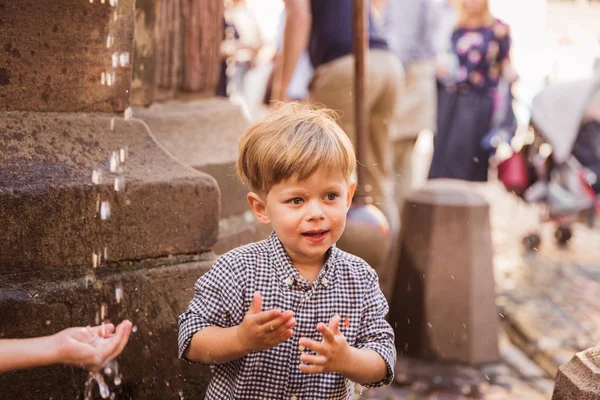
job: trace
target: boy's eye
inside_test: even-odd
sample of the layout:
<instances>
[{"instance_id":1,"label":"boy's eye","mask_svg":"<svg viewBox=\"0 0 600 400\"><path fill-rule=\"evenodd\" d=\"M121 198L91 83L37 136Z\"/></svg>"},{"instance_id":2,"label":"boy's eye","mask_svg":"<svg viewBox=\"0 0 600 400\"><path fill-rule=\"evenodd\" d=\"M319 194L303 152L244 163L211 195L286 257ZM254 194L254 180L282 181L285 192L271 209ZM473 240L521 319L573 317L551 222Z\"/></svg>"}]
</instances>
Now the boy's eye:
<instances>
[{"instance_id":1,"label":"boy's eye","mask_svg":"<svg viewBox=\"0 0 600 400\"><path fill-rule=\"evenodd\" d=\"M339 198L339 195L335 193L330 193L327 195L327 199L331 201L334 201L338 196Z\"/></svg>"},{"instance_id":2,"label":"boy's eye","mask_svg":"<svg viewBox=\"0 0 600 400\"><path fill-rule=\"evenodd\" d=\"M299 205L302 204L303 200L302 198L296 197L298 198L294 198L290 200L289 201L289 202L295 205Z\"/></svg>"}]
</instances>

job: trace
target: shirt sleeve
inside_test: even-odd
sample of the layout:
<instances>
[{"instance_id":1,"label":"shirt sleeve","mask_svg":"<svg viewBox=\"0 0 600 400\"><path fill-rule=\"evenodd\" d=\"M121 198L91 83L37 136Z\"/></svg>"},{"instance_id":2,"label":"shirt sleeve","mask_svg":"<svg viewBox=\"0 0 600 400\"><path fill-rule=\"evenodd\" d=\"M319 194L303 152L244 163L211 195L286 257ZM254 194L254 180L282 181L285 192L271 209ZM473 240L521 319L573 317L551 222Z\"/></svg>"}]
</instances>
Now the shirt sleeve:
<instances>
[{"instance_id":1,"label":"shirt sleeve","mask_svg":"<svg viewBox=\"0 0 600 400\"><path fill-rule=\"evenodd\" d=\"M498 21L494 27L494 35L497 41L499 46L498 61L501 63L506 60L510 58L511 41L510 30L510 26L500 21Z\"/></svg>"},{"instance_id":2,"label":"shirt sleeve","mask_svg":"<svg viewBox=\"0 0 600 400\"><path fill-rule=\"evenodd\" d=\"M368 283L368 287L365 293L365 299L359 331L357 333L356 348L363 349L370 349L375 351L382 357L386 364L388 372L387 376L381 381L364 385L363 386L369 388L377 387L391 384L394 377L394 367L396 359L396 352L394 340L394 333L392 328L385 319L385 317L389 310L387 302L379 286L378 278L374 270L371 269Z\"/></svg>"},{"instance_id":3,"label":"shirt sleeve","mask_svg":"<svg viewBox=\"0 0 600 400\"><path fill-rule=\"evenodd\" d=\"M179 328L178 335L178 357L185 360L184 354L190 343L195 333L206 327L213 326L224 328L233 326L237 315L242 312L242 291L238 285L239 279L235 279L231 268L224 256L216 260L211 270L198 279L194 288L194 296L185 312L179 316L178 323Z\"/></svg>"}]
</instances>

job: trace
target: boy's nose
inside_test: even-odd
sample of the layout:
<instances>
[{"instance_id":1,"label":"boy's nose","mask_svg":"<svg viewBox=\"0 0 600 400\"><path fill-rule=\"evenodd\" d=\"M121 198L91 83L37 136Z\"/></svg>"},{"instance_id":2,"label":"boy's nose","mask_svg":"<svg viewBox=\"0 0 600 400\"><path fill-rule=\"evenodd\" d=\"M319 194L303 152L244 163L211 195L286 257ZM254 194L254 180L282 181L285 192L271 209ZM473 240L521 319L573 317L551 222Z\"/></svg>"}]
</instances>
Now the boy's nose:
<instances>
[{"instance_id":1,"label":"boy's nose","mask_svg":"<svg viewBox=\"0 0 600 400\"><path fill-rule=\"evenodd\" d=\"M324 214L323 209L319 203L317 202L312 202L310 203L309 204L308 211L308 215L309 219L320 219L324 218Z\"/></svg>"}]
</instances>

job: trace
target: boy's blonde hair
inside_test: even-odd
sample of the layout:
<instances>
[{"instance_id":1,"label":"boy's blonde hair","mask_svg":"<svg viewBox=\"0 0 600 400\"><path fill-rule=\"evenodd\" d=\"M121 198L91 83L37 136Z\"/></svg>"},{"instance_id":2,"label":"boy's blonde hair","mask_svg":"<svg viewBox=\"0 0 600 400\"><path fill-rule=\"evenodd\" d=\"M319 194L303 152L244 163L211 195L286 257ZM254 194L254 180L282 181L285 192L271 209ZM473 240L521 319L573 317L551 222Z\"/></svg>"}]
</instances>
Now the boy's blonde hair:
<instances>
[{"instance_id":1,"label":"boy's blonde hair","mask_svg":"<svg viewBox=\"0 0 600 400\"><path fill-rule=\"evenodd\" d=\"M301 181L307 179L320 168L330 171L339 170L346 179L350 179L356 167L356 156L351 142L344 132L333 119L334 114L331 110L313 108L303 103L296 102L282 105L272 112L263 120L251 126L242 137L239 145L236 169L239 177L252 191L261 194L267 194L272 186L293 176Z\"/></svg>"}]
</instances>

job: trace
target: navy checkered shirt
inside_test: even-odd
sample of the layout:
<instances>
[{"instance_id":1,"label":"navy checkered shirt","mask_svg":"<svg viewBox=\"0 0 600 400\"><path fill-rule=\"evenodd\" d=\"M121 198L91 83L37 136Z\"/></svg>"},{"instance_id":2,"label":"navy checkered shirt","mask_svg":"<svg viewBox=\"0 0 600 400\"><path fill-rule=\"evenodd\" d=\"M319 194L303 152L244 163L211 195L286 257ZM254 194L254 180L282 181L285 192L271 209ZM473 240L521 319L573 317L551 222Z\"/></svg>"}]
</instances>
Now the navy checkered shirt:
<instances>
[{"instance_id":1,"label":"navy checkered shirt","mask_svg":"<svg viewBox=\"0 0 600 400\"><path fill-rule=\"evenodd\" d=\"M237 248L219 257L212 268L198 280L195 286L195 296L188 308L179 318L179 357L184 359L184 353L195 333L208 326L231 327L241 323L253 299L254 291L260 291L263 299L263 311L275 308L294 311L297 324L292 338L268 350L253 352L231 362L210 366L213 374L205 399L278 399L306 400L311 399L353 399L354 383L337 373L306 374L299 370L301 352L307 350L299 348L298 341L301 336L322 341L321 334L315 329L318 322L327 323L336 313L342 317L340 328L349 344L356 348L369 348L379 353L387 365L388 373L384 380L365 386L373 387L392 383L396 355L393 330L384 318L388 311L388 305L379 287L377 274L365 261L333 246L329 251L327 261L312 285L300 275L289 259L277 235L273 233L268 239ZM350 324L347 328L344 323L347 316Z\"/></svg>"}]
</instances>

